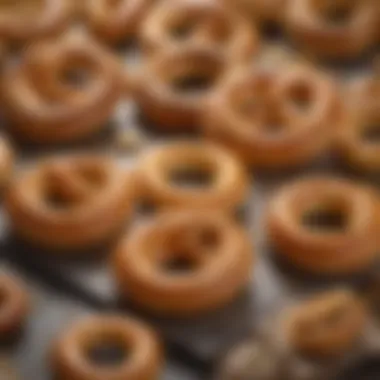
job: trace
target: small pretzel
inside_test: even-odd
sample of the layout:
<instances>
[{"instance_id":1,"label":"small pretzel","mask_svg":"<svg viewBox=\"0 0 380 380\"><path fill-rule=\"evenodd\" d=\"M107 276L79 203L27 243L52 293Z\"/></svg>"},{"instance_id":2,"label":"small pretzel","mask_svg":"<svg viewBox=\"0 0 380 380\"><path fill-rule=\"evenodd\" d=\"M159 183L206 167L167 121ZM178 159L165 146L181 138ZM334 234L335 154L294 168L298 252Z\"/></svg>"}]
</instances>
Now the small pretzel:
<instances>
[{"instance_id":1,"label":"small pretzel","mask_svg":"<svg viewBox=\"0 0 380 380\"><path fill-rule=\"evenodd\" d=\"M241 228L227 217L212 211L187 211L183 210L159 214L154 220L132 230L116 251L114 263L114 270L122 293L138 305L157 314L176 316L193 316L219 307L231 301L249 281L253 260L249 240ZM181 263L185 272L175 271Z\"/></svg>"},{"instance_id":2,"label":"small pretzel","mask_svg":"<svg viewBox=\"0 0 380 380\"><path fill-rule=\"evenodd\" d=\"M246 69L232 76L227 80L211 95L204 112L203 123L204 131L207 137L231 149L248 163L256 166L269 168L305 164L327 149L332 141L334 128L341 122L340 117L341 112L336 89L330 79L314 69L298 65L297 67L274 71L262 68Z\"/></svg>"},{"instance_id":3,"label":"small pretzel","mask_svg":"<svg viewBox=\"0 0 380 380\"><path fill-rule=\"evenodd\" d=\"M199 46L192 45L179 47L159 52L148 59L142 69L136 84L136 99L145 117L158 128L164 130L176 130L193 129L199 126L202 110L205 100L218 81L230 68L225 57L214 50ZM195 81L201 82L202 88L185 88Z\"/></svg>"},{"instance_id":4,"label":"small pretzel","mask_svg":"<svg viewBox=\"0 0 380 380\"><path fill-rule=\"evenodd\" d=\"M246 172L237 160L225 150L208 143L197 143L180 141L175 143L170 143L159 146L146 153L141 159L137 172L139 191L142 198L150 203L159 207L213 208L231 211L241 205L246 200L248 184ZM177 174L183 173L187 172L206 175L211 181L203 187L186 187L176 183L173 178Z\"/></svg>"},{"instance_id":5,"label":"small pretzel","mask_svg":"<svg viewBox=\"0 0 380 380\"><path fill-rule=\"evenodd\" d=\"M286 8L285 23L289 33L296 42L313 55L325 59L335 59L356 58L375 44L375 35L378 22L378 18L376 10L376 3L372 0L355 1L349 0L290 0Z\"/></svg>"},{"instance_id":6,"label":"small pretzel","mask_svg":"<svg viewBox=\"0 0 380 380\"><path fill-rule=\"evenodd\" d=\"M367 317L367 313L363 304L353 293L345 290L335 290L318 295L313 298L290 310L284 319L284 325L285 333L290 341L292 348L302 354L306 354L314 356L336 356L348 351L362 334Z\"/></svg>"},{"instance_id":7,"label":"small pretzel","mask_svg":"<svg viewBox=\"0 0 380 380\"><path fill-rule=\"evenodd\" d=\"M60 336L52 350L54 370L61 380L158 380L163 366L162 351L156 335L151 329L140 322L131 318L109 315L94 317L89 317L76 323ZM126 354L125 358L117 365L108 364L102 365L91 361L91 350L107 345L118 347Z\"/></svg>"},{"instance_id":8,"label":"small pretzel","mask_svg":"<svg viewBox=\"0 0 380 380\"><path fill-rule=\"evenodd\" d=\"M95 133L104 127L121 95L122 89L121 77L115 61L93 40L82 34L69 33L57 40L33 44L26 52L23 61L18 65L9 68L4 74L2 89L2 95L6 116L10 119L12 131L23 139L38 143L62 143L82 139ZM78 84L78 79L69 76L78 74L85 74L84 83Z\"/></svg>"},{"instance_id":9,"label":"small pretzel","mask_svg":"<svg viewBox=\"0 0 380 380\"><path fill-rule=\"evenodd\" d=\"M71 14L71 8L66 0L0 0L0 39L13 42L20 42L33 41L40 38L58 35L65 29L69 22Z\"/></svg>"},{"instance_id":10,"label":"small pretzel","mask_svg":"<svg viewBox=\"0 0 380 380\"><path fill-rule=\"evenodd\" d=\"M111 43L119 43L125 41L130 38L136 36L142 20L153 0L88 0L85 7L85 14L89 28L96 37L104 41Z\"/></svg>"},{"instance_id":11,"label":"small pretzel","mask_svg":"<svg viewBox=\"0 0 380 380\"><path fill-rule=\"evenodd\" d=\"M336 179L328 177L313 177L297 181L286 186L276 194L270 204L267 217L267 224L271 241L278 250L279 254L284 256L292 263L303 270L317 274L342 275L361 272L370 266L376 257L378 246L378 216L375 195L368 188L343 179ZM317 224L324 216L329 217L330 225L320 229Z\"/></svg>"},{"instance_id":12,"label":"small pretzel","mask_svg":"<svg viewBox=\"0 0 380 380\"><path fill-rule=\"evenodd\" d=\"M0 292L1 296L0 309L0 340L9 338L19 331L24 323L27 316L29 304L28 297L23 287L19 282L19 281L12 276L2 273L0 275Z\"/></svg>"},{"instance_id":13,"label":"small pretzel","mask_svg":"<svg viewBox=\"0 0 380 380\"><path fill-rule=\"evenodd\" d=\"M99 156L73 156L50 159L42 163L17 179L11 187L7 195L6 206L14 228L17 233L25 239L43 247L58 249L84 249L106 242L117 234L129 217L132 210L131 202L133 194L129 176L120 169L109 159Z\"/></svg>"},{"instance_id":14,"label":"small pretzel","mask_svg":"<svg viewBox=\"0 0 380 380\"><path fill-rule=\"evenodd\" d=\"M141 37L142 45L148 53L152 53L164 50L172 46L187 44L198 44L223 51L229 60L245 61L250 60L258 49L259 41L258 32L242 17L232 9L215 0L178 0L166 0L157 4L150 13L142 25Z\"/></svg>"},{"instance_id":15,"label":"small pretzel","mask_svg":"<svg viewBox=\"0 0 380 380\"><path fill-rule=\"evenodd\" d=\"M347 106L348 110L348 118L346 123L339 129L336 147L339 154L351 167L370 173L376 174L380 173L380 143L379 139L380 131L379 127L380 123L380 73L376 72L380 69L377 67L375 73L369 77L354 82L348 90Z\"/></svg>"}]
</instances>

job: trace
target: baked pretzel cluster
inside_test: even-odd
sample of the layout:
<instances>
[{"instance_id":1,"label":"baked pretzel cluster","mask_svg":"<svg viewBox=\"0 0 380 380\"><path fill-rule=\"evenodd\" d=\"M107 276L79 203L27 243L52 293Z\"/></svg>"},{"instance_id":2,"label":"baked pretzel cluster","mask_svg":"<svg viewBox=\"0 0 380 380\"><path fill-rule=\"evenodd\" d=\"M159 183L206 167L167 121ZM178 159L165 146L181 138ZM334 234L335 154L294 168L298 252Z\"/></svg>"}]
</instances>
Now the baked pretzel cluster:
<instances>
[{"instance_id":1,"label":"baked pretzel cluster","mask_svg":"<svg viewBox=\"0 0 380 380\"><path fill-rule=\"evenodd\" d=\"M0 0L0 109L8 135L0 137L0 187L4 196L4 207L12 232L25 244L35 246L46 253L77 256L111 248L110 266L120 298L157 317L192 318L220 310L250 286L258 256L249 232L235 213L245 208L260 184L251 186L249 171L263 170L269 177L275 172L309 167L320 159L330 158L362 175L362 181L331 174L305 175L273 191L264 212L265 234L276 255L305 274L334 277L364 274L377 262L380 246L380 200L378 190L368 182L380 174L380 77L377 66L363 78L345 81L324 70L315 60L309 62L294 54L292 59L265 64L263 23L279 24L302 51L315 59L359 59L379 41L380 10L375 0L323 0L84 0ZM227 357L216 380L321 380L343 368L341 359L370 334L366 324L374 321L362 297L346 289L322 293L280 313L272 325L273 337L245 345ZM88 318L72 325L52 344L52 367L61 380L157 380L163 368L163 348L152 328L133 318L110 314ZM69 144L100 138L126 100L135 106L151 131L175 137L165 142L158 138L137 156L131 168L125 169L110 150L94 153ZM27 296L13 278L0 276L0 338L20 330L27 316ZM62 144L81 152L51 154L26 169L14 162L30 151L15 154L7 138L22 142L20 150L29 145L39 145L39 149ZM125 356L119 365L102 366L91 360L91 352L104 344L119 347ZM136 40L141 59L135 72L118 57L116 48ZM152 206L154 212L148 215L139 212L144 205ZM199 140L177 136L183 132L201 136ZM315 363L322 358L333 364L327 368Z\"/></svg>"}]
</instances>

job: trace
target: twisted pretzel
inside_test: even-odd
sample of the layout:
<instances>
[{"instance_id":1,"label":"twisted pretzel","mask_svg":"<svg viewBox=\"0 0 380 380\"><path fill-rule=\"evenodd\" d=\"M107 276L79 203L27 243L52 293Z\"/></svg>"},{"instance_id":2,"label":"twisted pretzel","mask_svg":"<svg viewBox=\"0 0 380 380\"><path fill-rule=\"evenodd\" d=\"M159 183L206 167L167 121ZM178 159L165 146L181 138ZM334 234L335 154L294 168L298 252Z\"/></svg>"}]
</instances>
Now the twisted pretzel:
<instances>
[{"instance_id":1,"label":"twisted pretzel","mask_svg":"<svg viewBox=\"0 0 380 380\"><path fill-rule=\"evenodd\" d=\"M155 380L159 378L163 364L161 348L155 333L148 327L134 319L111 315L88 317L78 322L61 334L52 351L54 369L61 380L122 380L126 379L133 380ZM128 356L118 365L104 365L94 364L90 359L90 351L100 346L110 344L120 348Z\"/></svg>"},{"instance_id":2,"label":"twisted pretzel","mask_svg":"<svg viewBox=\"0 0 380 380\"><path fill-rule=\"evenodd\" d=\"M59 249L82 249L90 247L106 242L118 233L131 214L131 201L133 193L129 180L129 176L120 169L109 159L99 156L74 156L51 159L39 165L29 172L21 176L15 181L7 195L6 206L14 228L19 235L25 239L43 247Z\"/></svg>"},{"instance_id":3,"label":"twisted pretzel","mask_svg":"<svg viewBox=\"0 0 380 380\"><path fill-rule=\"evenodd\" d=\"M378 246L378 201L373 192L366 187L351 182L347 180L327 177L313 177L306 179L302 179L286 186L278 192L270 204L267 217L267 224L270 238L280 254L285 256L291 263L304 270L312 273L330 275L346 275L360 272L369 267L376 257ZM324 214L332 216L328 226L320 228L316 224Z\"/></svg>"},{"instance_id":4,"label":"twisted pretzel","mask_svg":"<svg viewBox=\"0 0 380 380\"><path fill-rule=\"evenodd\" d=\"M196 315L219 307L229 302L249 281L253 261L249 240L239 226L218 212L208 211L188 211L184 210L161 214L151 222L134 229L119 246L115 255L114 270L122 291L138 305L148 310L159 314L181 316ZM186 263L189 271L175 273L175 264Z\"/></svg>"},{"instance_id":5,"label":"twisted pretzel","mask_svg":"<svg viewBox=\"0 0 380 380\"><path fill-rule=\"evenodd\" d=\"M122 83L116 62L93 40L82 34L69 33L63 36L58 40L33 44L26 52L23 60L18 66L9 68L4 72L2 87L2 96L6 115L10 119L12 131L20 137L29 141L40 143L62 143L82 139L95 133L104 127L121 95L122 89ZM84 82L78 85L78 78L72 78L72 75L85 75Z\"/></svg>"},{"instance_id":6,"label":"twisted pretzel","mask_svg":"<svg viewBox=\"0 0 380 380\"><path fill-rule=\"evenodd\" d=\"M222 144L235 152L247 162L255 166L270 168L304 164L317 156L328 148L334 135L333 130L340 121L341 112L336 89L330 79L316 70L306 67L297 67L274 71L261 68L244 70L228 79L210 97L205 108L203 119L203 128L207 137Z\"/></svg>"},{"instance_id":7,"label":"twisted pretzel","mask_svg":"<svg viewBox=\"0 0 380 380\"><path fill-rule=\"evenodd\" d=\"M333 59L355 58L367 50L374 45L376 38L376 30L378 23L378 15L376 2L372 0L355 1L349 0L290 0L286 8L285 23L291 37L305 49L312 54L322 58Z\"/></svg>"}]
</instances>

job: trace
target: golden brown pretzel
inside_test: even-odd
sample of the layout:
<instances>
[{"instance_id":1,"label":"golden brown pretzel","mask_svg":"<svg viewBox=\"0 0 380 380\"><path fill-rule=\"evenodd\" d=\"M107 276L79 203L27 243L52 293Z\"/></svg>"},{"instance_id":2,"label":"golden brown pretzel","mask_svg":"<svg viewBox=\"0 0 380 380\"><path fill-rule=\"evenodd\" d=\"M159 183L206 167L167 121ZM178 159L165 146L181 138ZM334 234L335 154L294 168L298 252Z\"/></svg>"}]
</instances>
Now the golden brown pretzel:
<instances>
[{"instance_id":1,"label":"golden brown pretzel","mask_svg":"<svg viewBox=\"0 0 380 380\"><path fill-rule=\"evenodd\" d=\"M12 42L20 42L33 41L40 38L57 35L65 29L69 22L71 14L71 9L67 0L0 0L0 38Z\"/></svg>"},{"instance_id":2,"label":"golden brown pretzel","mask_svg":"<svg viewBox=\"0 0 380 380\"><path fill-rule=\"evenodd\" d=\"M143 47L149 53L161 51L171 46L187 44L197 44L209 46L209 48L218 49L225 53L229 60L251 60L254 53L258 50L259 38L257 31L240 15L236 13L234 9L226 6L216 0L164 0L155 6L143 23L141 31L141 40Z\"/></svg>"},{"instance_id":3,"label":"golden brown pretzel","mask_svg":"<svg viewBox=\"0 0 380 380\"><path fill-rule=\"evenodd\" d=\"M150 203L159 207L212 208L230 211L234 210L244 202L247 196L248 188L247 173L238 160L227 151L210 143L178 141L157 146L143 155L139 164L136 176L138 180L139 191L142 198ZM210 182L202 187L186 187L176 183L175 179L177 175L192 173L207 176Z\"/></svg>"},{"instance_id":4,"label":"golden brown pretzel","mask_svg":"<svg viewBox=\"0 0 380 380\"><path fill-rule=\"evenodd\" d=\"M358 56L370 47L374 45L376 37L375 36L378 20L376 12L376 2L372 0L355 1L347 0L289 0L289 4L286 8L286 13L285 20L286 26L292 38L310 53L321 58L334 59L354 58Z\"/></svg>"},{"instance_id":5,"label":"golden brown pretzel","mask_svg":"<svg viewBox=\"0 0 380 380\"><path fill-rule=\"evenodd\" d=\"M333 132L340 120L341 111L336 89L330 78L324 75L315 69L298 64L283 70L268 70L260 67L242 70L229 78L212 94L205 108L203 119L203 125L206 136L233 150L237 155L250 164L261 167L283 167L307 163L329 147L333 137Z\"/></svg>"},{"instance_id":6,"label":"golden brown pretzel","mask_svg":"<svg viewBox=\"0 0 380 380\"><path fill-rule=\"evenodd\" d=\"M6 339L19 331L25 321L28 312L29 302L28 297L22 285L14 277L4 273L0 273L0 291L1 295L0 314L0 339Z\"/></svg>"},{"instance_id":7,"label":"golden brown pretzel","mask_svg":"<svg viewBox=\"0 0 380 380\"><path fill-rule=\"evenodd\" d=\"M376 199L374 193L364 186L342 179L325 176L301 179L286 186L276 194L270 204L267 217L267 225L270 238L280 255L284 256L292 263L303 270L318 274L340 275L360 272L368 267L376 257L378 247L378 216L376 208ZM323 220L331 225L318 226Z\"/></svg>"},{"instance_id":8,"label":"golden brown pretzel","mask_svg":"<svg viewBox=\"0 0 380 380\"><path fill-rule=\"evenodd\" d=\"M228 60L216 50L211 50L206 47L192 45L173 48L159 52L148 59L142 69L136 84L136 99L145 117L159 128L165 130L176 130L193 129L199 127L202 108L206 98L216 83L229 69ZM191 82L198 81L203 88L191 88Z\"/></svg>"},{"instance_id":9,"label":"golden brown pretzel","mask_svg":"<svg viewBox=\"0 0 380 380\"><path fill-rule=\"evenodd\" d=\"M352 168L375 174L380 173L380 143L379 139L380 131L380 77L377 71L375 74L356 81L351 85L347 92L347 112L349 117L344 125L339 129L336 147L339 154Z\"/></svg>"},{"instance_id":10,"label":"golden brown pretzel","mask_svg":"<svg viewBox=\"0 0 380 380\"><path fill-rule=\"evenodd\" d=\"M220 213L208 210L196 211L182 210L159 214L156 218L134 229L118 247L114 262L114 269L122 293L142 307L157 314L180 316L191 316L217 308L229 302L248 283L252 269L253 257L248 237L236 223Z\"/></svg>"},{"instance_id":11,"label":"golden brown pretzel","mask_svg":"<svg viewBox=\"0 0 380 380\"><path fill-rule=\"evenodd\" d=\"M106 242L119 232L131 214L132 206L133 191L129 175L119 168L113 161L102 156L76 155L77 156L57 157L46 161L18 178L9 189L6 200L6 206L15 232L25 239L43 247L58 249L85 249Z\"/></svg>"},{"instance_id":12,"label":"golden brown pretzel","mask_svg":"<svg viewBox=\"0 0 380 380\"><path fill-rule=\"evenodd\" d=\"M162 351L156 335L149 327L138 321L131 318L111 315L103 315L105 316L89 317L78 322L61 335L53 348L53 366L60 380L154 380L159 379L163 364ZM104 345L119 348L128 355L117 365L108 364L102 366L91 361L91 351Z\"/></svg>"},{"instance_id":13,"label":"golden brown pretzel","mask_svg":"<svg viewBox=\"0 0 380 380\"><path fill-rule=\"evenodd\" d=\"M83 34L77 34L73 32L62 36L59 40L49 41L34 44L26 51L23 61L18 65L8 68L3 75L2 92L2 99L5 106L5 112L11 123L11 130L21 138L38 143L62 143L82 139L95 133L104 127L121 95L123 83L120 78L119 68L113 58L94 41ZM71 75L85 74L84 81L78 85L78 80Z\"/></svg>"},{"instance_id":14,"label":"golden brown pretzel","mask_svg":"<svg viewBox=\"0 0 380 380\"><path fill-rule=\"evenodd\" d=\"M0 135L0 190L7 186L10 180L13 171L14 163L14 154L12 149L9 143L4 137Z\"/></svg>"},{"instance_id":15,"label":"golden brown pretzel","mask_svg":"<svg viewBox=\"0 0 380 380\"><path fill-rule=\"evenodd\" d=\"M319 294L304 302L288 311L284 320L284 331L291 347L300 353L315 356L333 356L341 354L350 349L360 336L363 331L368 316L364 305L356 295L347 290L335 290Z\"/></svg>"},{"instance_id":16,"label":"golden brown pretzel","mask_svg":"<svg viewBox=\"0 0 380 380\"><path fill-rule=\"evenodd\" d=\"M104 0L88 0L85 7L85 14L89 28L98 38L106 42L115 43L120 43L136 35L142 20L153 0L118 0L114 1Z\"/></svg>"}]
</instances>

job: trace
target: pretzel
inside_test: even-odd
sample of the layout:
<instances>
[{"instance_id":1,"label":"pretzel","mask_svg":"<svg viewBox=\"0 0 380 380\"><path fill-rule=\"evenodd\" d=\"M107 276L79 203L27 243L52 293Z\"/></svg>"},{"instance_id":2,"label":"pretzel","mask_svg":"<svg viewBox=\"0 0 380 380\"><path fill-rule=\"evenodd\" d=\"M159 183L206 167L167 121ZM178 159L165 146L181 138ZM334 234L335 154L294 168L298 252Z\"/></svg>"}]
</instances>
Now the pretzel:
<instances>
[{"instance_id":1,"label":"pretzel","mask_svg":"<svg viewBox=\"0 0 380 380\"><path fill-rule=\"evenodd\" d=\"M137 168L136 173L141 199L151 204L158 207L212 208L230 211L234 210L244 202L247 196L248 186L248 179L244 169L232 154L210 143L201 143L178 141L157 146L143 155ZM186 187L176 183L175 178L177 174L181 176L182 172L187 173L203 174L211 180L203 187Z\"/></svg>"},{"instance_id":2,"label":"pretzel","mask_svg":"<svg viewBox=\"0 0 380 380\"><path fill-rule=\"evenodd\" d=\"M378 219L377 201L373 192L366 187L341 178L321 177L304 178L286 186L275 195L270 204L267 215L267 226L270 239L279 254L283 256L290 262L301 269L318 275L346 275L360 272L369 267L376 257L378 246ZM330 221L331 225L322 229L315 225L323 215L331 216Z\"/></svg>"},{"instance_id":3,"label":"pretzel","mask_svg":"<svg viewBox=\"0 0 380 380\"><path fill-rule=\"evenodd\" d=\"M216 0L197 1L191 0L166 0L157 4L148 15L142 26L141 33L141 40L144 50L150 54L167 49L172 46L178 46L189 44L197 44L222 51L230 60L243 61L251 60L259 45L259 39L258 32L244 18L229 7Z\"/></svg>"},{"instance_id":4,"label":"pretzel","mask_svg":"<svg viewBox=\"0 0 380 380\"><path fill-rule=\"evenodd\" d=\"M328 148L334 137L334 130L341 121L342 108L338 100L337 92L331 80L315 69L302 65L298 65L281 70L270 70L259 67L252 69L244 69L227 79L210 97L206 105L202 122L204 132L207 137L229 148L246 162L254 166L269 168L285 167L304 164L312 160Z\"/></svg>"},{"instance_id":5,"label":"pretzel","mask_svg":"<svg viewBox=\"0 0 380 380\"><path fill-rule=\"evenodd\" d=\"M86 249L106 242L118 233L129 218L132 211L131 201L134 196L129 175L117 167L115 163L104 156L76 155L64 157L56 157L41 163L31 170L17 178L8 192L6 199L6 208L9 214L13 228L22 238L44 248L61 250L78 249Z\"/></svg>"},{"instance_id":6,"label":"pretzel","mask_svg":"<svg viewBox=\"0 0 380 380\"><path fill-rule=\"evenodd\" d=\"M376 35L376 30L378 23L378 18L376 10L376 3L372 0L365 0L358 2L347 0L289 0L289 4L286 8L285 23L289 34L297 43L313 55L323 59L351 59L359 56L375 44Z\"/></svg>"},{"instance_id":7,"label":"pretzel","mask_svg":"<svg viewBox=\"0 0 380 380\"><path fill-rule=\"evenodd\" d=\"M186 46L186 45L159 52L148 59L138 75L135 92L136 100L145 118L152 122L156 128L166 131L185 130L192 130L198 128L202 112L202 108L207 97L218 81L228 72L231 67L225 57L216 51L198 45ZM192 81L199 81L203 88L186 88Z\"/></svg>"},{"instance_id":8,"label":"pretzel","mask_svg":"<svg viewBox=\"0 0 380 380\"><path fill-rule=\"evenodd\" d=\"M0 290L1 294L0 315L0 340L7 339L19 331L24 323L28 313L29 303L28 297L23 287L16 278L4 273L0 273Z\"/></svg>"},{"instance_id":9,"label":"pretzel","mask_svg":"<svg viewBox=\"0 0 380 380\"><path fill-rule=\"evenodd\" d=\"M345 290L335 290L319 294L295 307L288 311L284 317L283 326L286 335L290 345L294 349L299 353L314 356L336 356L348 351L355 343L362 333L368 317L364 305L352 292Z\"/></svg>"},{"instance_id":10,"label":"pretzel","mask_svg":"<svg viewBox=\"0 0 380 380\"><path fill-rule=\"evenodd\" d=\"M336 149L340 157L353 168L362 171L375 174L380 173L380 143L376 134L379 134L380 114L380 77L377 67L375 73L352 83L348 89L347 106L347 113L349 117L343 127L339 129L337 138Z\"/></svg>"},{"instance_id":11,"label":"pretzel","mask_svg":"<svg viewBox=\"0 0 380 380\"><path fill-rule=\"evenodd\" d=\"M163 367L162 351L156 335L151 329L140 322L131 318L111 315L88 317L76 323L60 335L52 350L53 364L54 369L60 379L65 380L154 380L158 379ZM119 348L128 356L124 358L119 365L102 365L91 361L91 351L103 345L111 345Z\"/></svg>"},{"instance_id":12,"label":"pretzel","mask_svg":"<svg viewBox=\"0 0 380 380\"><path fill-rule=\"evenodd\" d=\"M69 23L71 15L71 9L67 0L0 0L0 39L12 42L20 43L57 35L63 31Z\"/></svg>"},{"instance_id":13,"label":"pretzel","mask_svg":"<svg viewBox=\"0 0 380 380\"><path fill-rule=\"evenodd\" d=\"M114 271L119 284L121 293L126 295L137 305L156 314L175 316L194 316L222 306L230 302L249 281L253 260L249 240L241 228L227 217L212 211L183 210L159 214L155 219L135 228L120 244L116 251L114 261ZM185 266L184 272L176 272L176 266Z\"/></svg>"},{"instance_id":14,"label":"pretzel","mask_svg":"<svg viewBox=\"0 0 380 380\"><path fill-rule=\"evenodd\" d=\"M122 89L121 76L117 65L113 58L94 41L84 34L73 33L64 34L59 40L49 41L34 44L26 51L23 61L18 65L10 67L4 72L2 87L2 96L6 115L11 123L11 130L22 139L42 144L65 143L85 138L95 133L104 127L121 95ZM84 83L78 83L78 79L71 76L85 73Z\"/></svg>"},{"instance_id":15,"label":"pretzel","mask_svg":"<svg viewBox=\"0 0 380 380\"><path fill-rule=\"evenodd\" d=\"M89 0L86 5L84 12L89 28L95 36L99 39L109 43L120 43L136 35L142 20L153 0L119 0L115 1L103 0Z\"/></svg>"}]
</instances>

